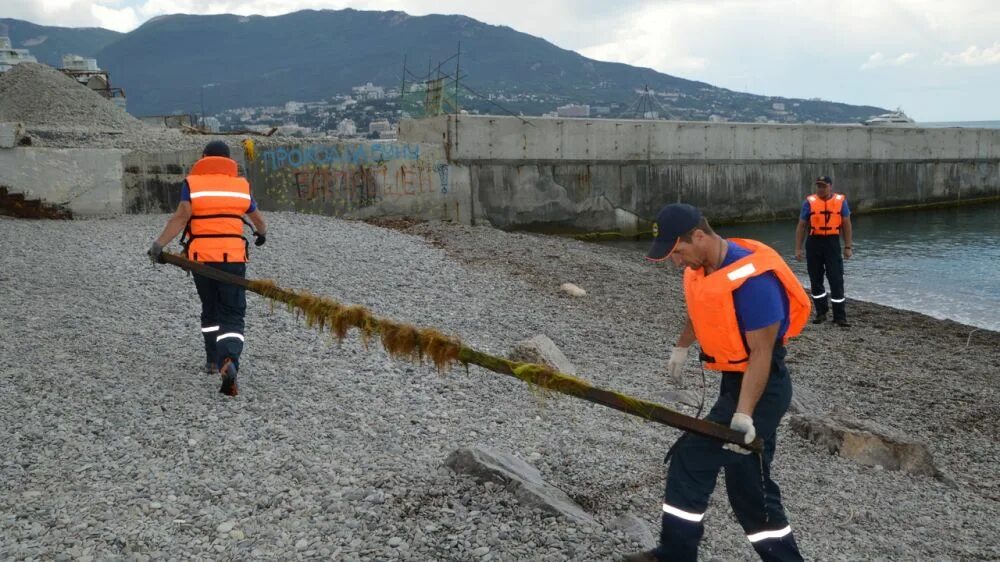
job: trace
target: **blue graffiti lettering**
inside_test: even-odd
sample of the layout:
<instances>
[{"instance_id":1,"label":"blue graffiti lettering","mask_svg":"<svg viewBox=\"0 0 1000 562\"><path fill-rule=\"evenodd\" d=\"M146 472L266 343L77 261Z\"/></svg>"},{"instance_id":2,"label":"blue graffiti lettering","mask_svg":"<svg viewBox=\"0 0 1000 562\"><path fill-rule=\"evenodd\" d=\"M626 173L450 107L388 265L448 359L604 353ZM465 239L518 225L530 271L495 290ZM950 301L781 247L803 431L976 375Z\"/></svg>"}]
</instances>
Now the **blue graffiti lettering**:
<instances>
[{"instance_id":1,"label":"blue graffiti lettering","mask_svg":"<svg viewBox=\"0 0 1000 562\"><path fill-rule=\"evenodd\" d=\"M278 147L262 152L259 158L264 162L265 171L274 171L287 166L295 168L318 165L329 165L347 163L358 165L395 160L420 160L420 144L392 143L374 143L370 145L363 144L349 145L311 145L291 147Z\"/></svg>"},{"instance_id":2,"label":"blue graffiti lettering","mask_svg":"<svg viewBox=\"0 0 1000 562\"><path fill-rule=\"evenodd\" d=\"M441 187L441 194L448 194L449 178L449 165L445 163L440 163L435 166L435 171L437 171L439 175Z\"/></svg>"}]
</instances>

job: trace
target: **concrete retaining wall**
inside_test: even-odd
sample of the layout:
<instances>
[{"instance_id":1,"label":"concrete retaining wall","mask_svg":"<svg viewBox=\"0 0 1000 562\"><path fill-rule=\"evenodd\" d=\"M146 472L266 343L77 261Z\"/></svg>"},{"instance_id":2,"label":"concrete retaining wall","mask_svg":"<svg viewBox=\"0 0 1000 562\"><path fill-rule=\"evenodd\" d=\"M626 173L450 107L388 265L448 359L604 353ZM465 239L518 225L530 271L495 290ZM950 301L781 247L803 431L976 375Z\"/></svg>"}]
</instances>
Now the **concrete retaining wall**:
<instances>
[{"instance_id":1,"label":"concrete retaining wall","mask_svg":"<svg viewBox=\"0 0 1000 562\"><path fill-rule=\"evenodd\" d=\"M124 180L123 207L126 213L152 213L173 212L179 202L182 185L192 166L201 156L201 150L194 149L182 151L157 153L131 152L124 157ZM233 158L239 164L241 173L245 173L242 154L233 154Z\"/></svg>"},{"instance_id":2,"label":"concrete retaining wall","mask_svg":"<svg viewBox=\"0 0 1000 562\"><path fill-rule=\"evenodd\" d=\"M499 227L584 231L643 228L665 202L684 201L701 206L715 220L753 220L794 216L816 175L830 175L856 211L937 203L949 204L1000 198L1000 131L983 129L892 129L855 126L769 125L462 116L402 122L400 142L317 142L267 148L248 160L244 154L234 154L262 209L318 213L350 218L398 215L469 222L487 221ZM178 204L181 182L201 153L195 150L151 154L105 149L54 149L23 147L0 149L0 183L29 197L67 206L77 216L107 216L120 213L169 212Z\"/></svg>"},{"instance_id":3,"label":"concrete retaining wall","mask_svg":"<svg viewBox=\"0 0 1000 562\"><path fill-rule=\"evenodd\" d=\"M899 129L841 125L782 125L487 117L462 115L402 123L401 138L412 142L441 143L454 167L468 168L476 218L504 228L538 228L552 230L629 230L651 218L665 202L683 201L704 207L708 215L721 220L755 220L795 215L817 175L833 176L836 190L847 194L853 208L860 211L934 203L958 203L974 199L1000 198L1000 131L984 129Z\"/></svg>"},{"instance_id":4,"label":"concrete retaining wall","mask_svg":"<svg viewBox=\"0 0 1000 562\"><path fill-rule=\"evenodd\" d=\"M0 184L8 186L12 192L23 193L28 199L38 199L66 207L77 217L111 216L122 213L123 181L123 155L128 151L103 149L62 149L25 147L0 149Z\"/></svg>"}]
</instances>

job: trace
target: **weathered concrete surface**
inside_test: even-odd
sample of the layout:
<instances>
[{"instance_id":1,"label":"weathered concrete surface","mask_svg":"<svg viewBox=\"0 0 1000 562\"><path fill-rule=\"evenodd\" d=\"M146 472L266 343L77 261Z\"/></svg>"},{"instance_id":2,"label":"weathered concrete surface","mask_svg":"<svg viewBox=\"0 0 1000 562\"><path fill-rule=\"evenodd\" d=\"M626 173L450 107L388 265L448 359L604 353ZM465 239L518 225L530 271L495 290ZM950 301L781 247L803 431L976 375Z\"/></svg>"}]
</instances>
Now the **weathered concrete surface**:
<instances>
[{"instance_id":1,"label":"weathered concrete surface","mask_svg":"<svg viewBox=\"0 0 1000 562\"><path fill-rule=\"evenodd\" d=\"M240 172L250 180L252 192L261 209L267 211L291 211L359 219L401 215L425 219L448 220L467 223L472 221L472 198L468 188L468 169L448 165L441 145L382 142L346 142L325 141L259 148L250 160L245 152L232 153L240 166ZM200 155L198 149L164 153L131 153L126 160L126 188L125 207L130 213L167 212L176 207L184 178Z\"/></svg>"},{"instance_id":2,"label":"weathered concrete surface","mask_svg":"<svg viewBox=\"0 0 1000 562\"><path fill-rule=\"evenodd\" d=\"M476 219L503 228L535 228L547 230L633 232L647 223L666 202L683 201L702 207L716 220L758 220L795 216L816 175L833 176L836 190L847 194L853 210L861 211L936 203L955 204L972 200L1000 198L1000 129L898 129L840 125L782 125L489 117L453 116L403 123L400 136L408 142L442 143L451 164L468 170Z\"/></svg>"},{"instance_id":3,"label":"weathered concrete surface","mask_svg":"<svg viewBox=\"0 0 1000 562\"><path fill-rule=\"evenodd\" d=\"M752 162L770 161L925 160L1000 160L1000 130L953 128L886 128L855 125L770 124L584 119L524 118L462 115L403 122L400 137L408 142L448 143L450 160L457 162L502 162L627 163L747 161Z\"/></svg>"},{"instance_id":4,"label":"weathered concrete surface","mask_svg":"<svg viewBox=\"0 0 1000 562\"><path fill-rule=\"evenodd\" d=\"M264 210L305 212L360 219L382 216L404 215L427 219L449 220L468 223L473 219L467 169L456 169L448 163L442 144L381 142L331 142L327 141L269 148L258 153L253 161L247 162L247 171L255 196Z\"/></svg>"},{"instance_id":5,"label":"weathered concrete surface","mask_svg":"<svg viewBox=\"0 0 1000 562\"><path fill-rule=\"evenodd\" d=\"M151 213L172 212L179 202L182 184L191 167L201 156L201 150L191 149L182 151L157 153L133 152L124 157L124 194L123 207L127 213ZM232 158L238 162L241 173L245 173L242 154L232 154Z\"/></svg>"},{"instance_id":6,"label":"weathered concrete surface","mask_svg":"<svg viewBox=\"0 0 1000 562\"><path fill-rule=\"evenodd\" d=\"M0 122L0 148L11 148L17 146L24 134L24 129L23 124L11 122Z\"/></svg>"},{"instance_id":7,"label":"weathered concrete surface","mask_svg":"<svg viewBox=\"0 0 1000 562\"><path fill-rule=\"evenodd\" d=\"M38 199L67 208L77 217L113 216L123 212L122 201L123 155L128 151L113 149L69 149L29 148L0 149L0 184L8 186L12 192L23 193L27 199Z\"/></svg>"}]
</instances>

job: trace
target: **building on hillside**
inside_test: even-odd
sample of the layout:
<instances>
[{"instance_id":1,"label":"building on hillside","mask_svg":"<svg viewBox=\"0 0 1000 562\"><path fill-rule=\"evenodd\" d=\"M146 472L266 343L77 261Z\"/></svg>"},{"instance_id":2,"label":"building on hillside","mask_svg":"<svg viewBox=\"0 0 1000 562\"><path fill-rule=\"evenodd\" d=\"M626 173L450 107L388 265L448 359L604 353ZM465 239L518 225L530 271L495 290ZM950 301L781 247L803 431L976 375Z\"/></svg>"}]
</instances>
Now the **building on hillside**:
<instances>
[{"instance_id":1,"label":"building on hillside","mask_svg":"<svg viewBox=\"0 0 1000 562\"><path fill-rule=\"evenodd\" d=\"M368 127L369 133L376 132L380 133L384 132L391 131L393 127L390 122L386 119L378 119L370 122Z\"/></svg>"},{"instance_id":2,"label":"building on hillside","mask_svg":"<svg viewBox=\"0 0 1000 562\"><path fill-rule=\"evenodd\" d=\"M62 66L59 70L107 99L122 109L126 110L126 97L123 89L112 87L109 73L99 67L96 59L72 54L62 56Z\"/></svg>"},{"instance_id":3,"label":"building on hillside","mask_svg":"<svg viewBox=\"0 0 1000 562\"><path fill-rule=\"evenodd\" d=\"M355 122L351 119L345 118L338 123L337 130L337 134L340 136L349 137L357 135L357 130Z\"/></svg>"},{"instance_id":4,"label":"building on hillside","mask_svg":"<svg viewBox=\"0 0 1000 562\"><path fill-rule=\"evenodd\" d=\"M6 72L14 66L23 62L37 62L37 59L26 49L14 49L5 28L0 28L0 73Z\"/></svg>"},{"instance_id":5,"label":"building on hillside","mask_svg":"<svg viewBox=\"0 0 1000 562\"><path fill-rule=\"evenodd\" d=\"M300 126L293 123L287 123L278 127L277 128L276 134L288 136L304 136L312 134L312 128Z\"/></svg>"},{"instance_id":6,"label":"building on hillside","mask_svg":"<svg viewBox=\"0 0 1000 562\"><path fill-rule=\"evenodd\" d=\"M365 85L352 87L352 92L358 99L365 100L382 100L385 96L384 88L380 86L376 86L371 82L367 82Z\"/></svg>"},{"instance_id":7,"label":"building on hillside","mask_svg":"<svg viewBox=\"0 0 1000 562\"><path fill-rule=\"evenodd\" d=\"M565 118L586 118L590 117L590 105L583 105L569 104L563 106L557 107L557 116Z\"/></svg>"}]
</instances>

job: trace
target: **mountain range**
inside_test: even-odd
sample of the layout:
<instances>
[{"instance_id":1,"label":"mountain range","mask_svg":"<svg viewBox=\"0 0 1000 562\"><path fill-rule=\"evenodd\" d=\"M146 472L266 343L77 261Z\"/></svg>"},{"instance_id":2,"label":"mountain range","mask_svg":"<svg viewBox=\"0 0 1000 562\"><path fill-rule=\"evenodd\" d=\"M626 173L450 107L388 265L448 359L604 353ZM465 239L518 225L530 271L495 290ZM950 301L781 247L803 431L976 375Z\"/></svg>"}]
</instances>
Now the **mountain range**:
<instances>
[{"instance_id":1,"label":"mountain range","mask_svg":"<svg viewBox=\"0 0 1000 562\"><path fill-rule=\"evenodd\" d=\"M153 18L128 34L97 28L76 29L44 26L5 18L14 47L27 47L42 62L59 66L61 55L70 53L97 58L101 67L111 73L112 85L126 89L129 111L137 115L195 112L204 98L213 112L236 107L279 105L291 100L312 101L350 92L351 87L369 82L389 88L403 85L405 57L407 83L427 75L427 68L447 60L441 72L454 73L455 53L459 51L463 107L493 107L479 96L503 100L504 110L534 114L554 110L557 105L576 103L614 107L616 116L635 106L643 87L654 92L661 118L704 120L713 114L736 122L767 118L779 121L856 122L887 110L878 107L849 105L821 100L791 99L742 93L625 64L596 61L508 27L491 25L460 15L411 16L401 12L344 10L305 10L274 17L223 15L172 15Z\"/></svg>"}]
</instances>

